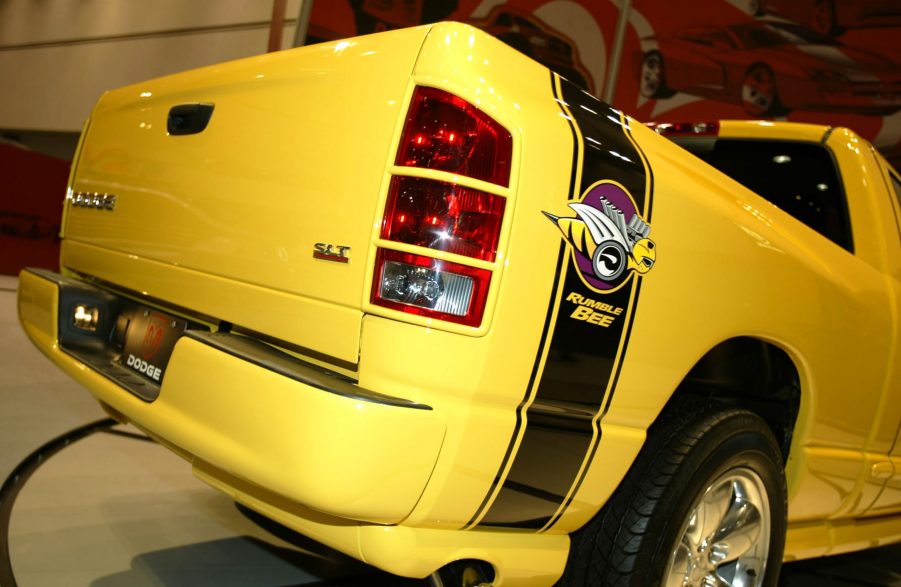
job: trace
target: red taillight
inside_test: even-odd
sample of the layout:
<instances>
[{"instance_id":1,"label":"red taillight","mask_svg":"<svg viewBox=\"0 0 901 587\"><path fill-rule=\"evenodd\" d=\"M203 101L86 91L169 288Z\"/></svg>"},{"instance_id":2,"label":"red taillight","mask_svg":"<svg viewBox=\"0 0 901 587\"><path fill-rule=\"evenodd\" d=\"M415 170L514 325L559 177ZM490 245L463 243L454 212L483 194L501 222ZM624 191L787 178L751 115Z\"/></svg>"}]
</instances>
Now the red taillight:
<instances>
[{"instance_id":1,"label":"red taillight","mask_svg":"<svg viewBox=\"0 0 901 587\"><path fill-rule=\"evenodd\" d=\"M476 327L481 323L491 275L490 271L442 261L424 256L383 249L379 249L376 258L375 278L372 289L371 303L408 313Z\"/></svg>"},{"instance_id":2,"label":"red taillight","mask_svg":"<svg viewBox=\"0 0 901 587\"><path fill-rule=\"evenodd\" d=\"M417 87L414 92L396 160L397 166L418 167L450 172L505 186L509 185L510 169L512 154L512 138L510 133L486 114L464 100L444 91L427 87Z\"/></svg>"},{"instance_id":3,"label":"red taillight","mask_svg":"<svg viewBox=\"0 0 901 587\"><path fill-rule=\"evenodd\" d=\"M677 122L673 123L663 122L658 123L654 122L645 125L654 130L659 134L666 136L717 136L719 131L719 124L716 120L712 122Z\"/></svg>"},{"instance_id":4,"label":"red taillight","mask_svg":"<svg viewBox=\"0 0 901 587\"><path fill-rule=\"evenodd\" d=\"M489 262L495 262L506 201L504 197L448 182L396 174L391 181L380 235L382 239L451 253ZM459 97L435 88L417 87L414 91L395 160L395 165L442 171L503 186L509 186L512 156L512 136L507 130L485 113ZM412 314L475 327L482 323L492 271L421 255L379 248L377 252L371 299L373 304Z\"/></svg>"},{"instance_id":5,"label":"red taillight","mask_svg":"<svg viewBox=\"0 0 901 587\"><path fill-rule=\"evenodd\" d=\"M382 238L467 256L482 260L491 261L495 260L505 201L502 197L457 185L414 177L392 177L381 234Z\"/></svg>"}]
</instances>

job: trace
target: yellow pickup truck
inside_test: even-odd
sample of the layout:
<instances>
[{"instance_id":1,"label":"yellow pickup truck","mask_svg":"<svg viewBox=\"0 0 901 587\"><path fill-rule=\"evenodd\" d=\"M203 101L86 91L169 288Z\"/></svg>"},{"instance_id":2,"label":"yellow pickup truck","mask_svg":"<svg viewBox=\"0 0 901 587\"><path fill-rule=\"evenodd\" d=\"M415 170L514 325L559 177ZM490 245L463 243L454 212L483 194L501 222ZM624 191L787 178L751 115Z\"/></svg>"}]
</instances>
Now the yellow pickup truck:
<instances>
[{"instance_id":1,"label":"yellow pickup truck","mask_svg":"<svg viewBox=\"0 0 901 587\"><path fill-rule=\"evenodd\" d=\"M775 585L782 561L847 552L901 539L901 368L899 341L901 179L871 146L848 129L777 122L728 122L644 126L476 28L441 23L260 56L141 83L104 94L84 127L66 198L60 273L27 269L20 276L19 311L22 325L36 346L90 391L113 417L139 427L190 462L197 476L245 505L344 553L401 576L430 577L433 585Z\"/></svg>"}]
</instances>

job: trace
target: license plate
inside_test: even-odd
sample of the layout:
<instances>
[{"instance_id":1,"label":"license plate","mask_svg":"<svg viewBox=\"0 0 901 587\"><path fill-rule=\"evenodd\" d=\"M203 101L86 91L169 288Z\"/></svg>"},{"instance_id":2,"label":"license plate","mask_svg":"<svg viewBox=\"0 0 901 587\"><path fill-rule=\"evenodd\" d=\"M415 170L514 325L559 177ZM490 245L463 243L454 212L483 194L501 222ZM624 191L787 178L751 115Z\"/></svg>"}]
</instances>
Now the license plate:
<instances>
[{"instance_id":1,"label":"license plate","mask_svg":"<svg viewBox=\"0 0 901 587\"><path fill-rule=\"evenodd\" d=\"M127 328L125 343L120 361L125 367L136 372L155 383L160 383L176 342L186 328L187 322L152 309L141 307L136 310L131 318Z\"/></svg>"}]
</instances>

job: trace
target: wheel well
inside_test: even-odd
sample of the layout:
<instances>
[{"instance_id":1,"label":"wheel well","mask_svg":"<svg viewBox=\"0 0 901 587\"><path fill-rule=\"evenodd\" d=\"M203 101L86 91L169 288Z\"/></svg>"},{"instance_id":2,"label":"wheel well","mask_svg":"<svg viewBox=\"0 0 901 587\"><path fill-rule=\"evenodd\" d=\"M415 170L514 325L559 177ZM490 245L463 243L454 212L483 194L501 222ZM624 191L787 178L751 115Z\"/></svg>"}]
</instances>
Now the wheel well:
<instances>
[{"instance_id":1,"label":"wheel well","mask_svg":"<svg viewBox=\"0 0 901 587\"><path fill-rule=\"evenodd\" d=\"M787 460L800 403L800 385L798 371L794 363L785 351L771 343L748 337L742 337L724 341L706 353L685 377L669 401L663 413L687 400L696 401L700 399L727 407L740 407L755 412L767 422L780 446L784 461Z\"/></svg>"}]
</instances>

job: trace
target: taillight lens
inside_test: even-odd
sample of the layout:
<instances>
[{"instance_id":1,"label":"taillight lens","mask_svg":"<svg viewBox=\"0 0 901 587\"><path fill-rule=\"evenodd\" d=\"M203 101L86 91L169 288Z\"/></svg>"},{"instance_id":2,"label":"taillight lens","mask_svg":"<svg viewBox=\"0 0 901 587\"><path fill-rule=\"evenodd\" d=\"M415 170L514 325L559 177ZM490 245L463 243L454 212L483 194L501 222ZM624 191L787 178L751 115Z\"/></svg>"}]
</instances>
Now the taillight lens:
<instances>
[{"instance_id":1,"label":"taillight lens","mask_svg":"<svg viewBox=\"0 0 901 587\"><path fill-rule=\"evenodd\" d=\"M381 238L458 254L490 262L495 260L505 204L505 198L457 185L414 177L397 176L392 178L381 234Z\"/></svg>"},{"instance_id":2,"label":"taillight lens","mask_svg":"<svg viewBox=\"0 0 901 587\"><path fill-rule=\"evenodd\" d=\"M490 271L442 261L424 256L383 249L379 249L377 254L375 276L371 297L372 303L404 312L477 327L482 321L490 278Z\"/></svg>"},{"instance_id":3,"label":"taillight lens","mask_svg":"<svg viewBox=\"0 0 901 587\"><path fill-rule=\"evenodd\" d=\"M504 186L509 185L510 169L512 154L512 137L508 131L486 114L464 100L445 91L427 87L416 87L404 128L396 162L398 166L419 167L455 173Z\"/></svg>"},{"instance_id":4,"label":"taillight lens","mask_svg":"<svg viewBox=\"0 0 901 587\"><path fill-rule=\"evenodd\" d=\"M395 160L395 165L442 171L503 186L509 186L512 160L512 136L507 130L485 113L457 96L436 88L417 87L414 91ZM506 199L484 191L437 180L400 175L392 178L380 235L382 239L456 254L488 262L495 262ZM373 304L408 313L476 327L480 325L484 314L492 271L440 260L431 257L380 248L377 252L371 299Z\"/></svg>"}]
</instances>

